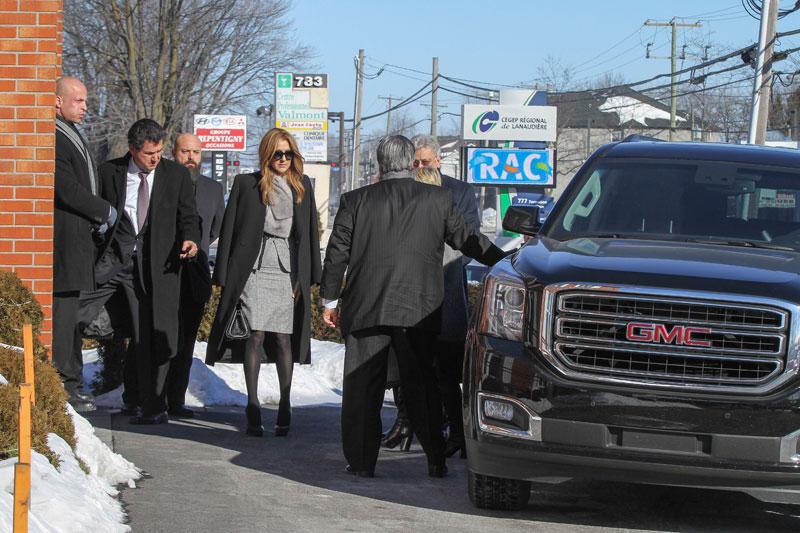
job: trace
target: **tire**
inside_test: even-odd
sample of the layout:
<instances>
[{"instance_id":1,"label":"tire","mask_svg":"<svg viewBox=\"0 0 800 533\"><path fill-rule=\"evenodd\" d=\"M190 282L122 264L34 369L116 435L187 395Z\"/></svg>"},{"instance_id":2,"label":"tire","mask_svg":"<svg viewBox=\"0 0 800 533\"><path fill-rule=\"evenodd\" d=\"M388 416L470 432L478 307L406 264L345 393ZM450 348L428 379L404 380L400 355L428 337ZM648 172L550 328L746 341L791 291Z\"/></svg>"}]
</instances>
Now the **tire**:
<instances>
[{"instance_id":1,"label":"tire","mask_svg":"<svg viewBox=\"0 0 800 533\"><path fill-rule=\"evenodd\" d=\"M477 474L470 471L468 475L468 489L470 500L476 507L484 509L517 511L525 507L529 501L531 489L531 483L527 481L501 478Z\"/></svg>"}]
</instances>

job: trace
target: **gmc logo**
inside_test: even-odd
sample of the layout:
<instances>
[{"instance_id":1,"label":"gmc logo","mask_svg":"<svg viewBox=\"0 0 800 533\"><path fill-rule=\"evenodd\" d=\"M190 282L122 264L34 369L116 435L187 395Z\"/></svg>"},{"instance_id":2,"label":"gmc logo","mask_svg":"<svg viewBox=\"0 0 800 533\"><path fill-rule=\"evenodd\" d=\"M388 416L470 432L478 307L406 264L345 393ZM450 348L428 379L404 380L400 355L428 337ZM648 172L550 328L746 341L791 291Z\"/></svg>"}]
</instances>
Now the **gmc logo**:
<instances>
[{"instance_id":1,"label":"gmc logo","mask_svg":"<svg viewBox=\"0 0 800 533\"><path fill-rule=\"evenodd\" d=\"M627 324L626 333L626 339L633 341L653 343L661 343L701 347L711 347L711 342L707 340L696 340L692 336L699 333L706 334L711 333L711 328L695 327L689 327L677 325L670 330L663 324L631 322Z\"/></svg>"}]
</instances>

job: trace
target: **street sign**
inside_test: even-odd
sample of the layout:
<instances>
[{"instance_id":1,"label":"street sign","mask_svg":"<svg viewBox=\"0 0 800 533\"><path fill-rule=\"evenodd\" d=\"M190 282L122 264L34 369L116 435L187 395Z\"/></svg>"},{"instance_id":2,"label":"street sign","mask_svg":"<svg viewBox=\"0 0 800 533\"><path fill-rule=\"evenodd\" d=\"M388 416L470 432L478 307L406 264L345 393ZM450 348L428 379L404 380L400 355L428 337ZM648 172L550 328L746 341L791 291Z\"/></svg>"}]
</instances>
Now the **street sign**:
<instances>
[{"instance_id":1,"label":"street sign","mask_svg":"<svg viewBox=\"0 0 800 533\"><path fill-rule=\"evenodd\" d=\"M212 176L214 180L226 185L227 175L227 153L224 151L213 151L211 154L211 161Z\"/></svg>"},{"instance_id":2,"label":"street sign","mask_svg":"<svg viewBox=\"0 0 800 533\"><path fill-rule=\"evenodd\" d=\"M556 142L556 106L520 106L482 105L464 104L462 108L462 137L466 140L528 141L535 141Z\"/></svg>"},{"instance_id":3,"label":"street sign","mask_svg":"<svg viewBox=\"0 0 800 533\"><path fill-rule=\"evenodd\" d=\"M204 150L246 151L246 116L220 115L194 115L194 132L200 140Z\"/></svg>"},{"instance_id":4,"label":"street sign","mask_svg":"<svg viewBox=\"0 0 800 533\"><path fill-rule=\"evenodd\" d=\"M467 147L465 155L465 164L467 182L477 185L486 185L508 187L523 187L527 186L544 187L555 187L554 156L556 152L552 149L508 149Z\"/></svg>"},{"instance_id":5,"label":"street sign","mask_svg":"<svg viewBox=\"0 0 800 533\"><path fill-rule=\"evenodd\" d=\"M305 161L312 162L327 161L328 101L328 78L326 74L306 74L276 73L275 84L275 126L289 131L295 138Z\"/></svg>"}]
</instances>

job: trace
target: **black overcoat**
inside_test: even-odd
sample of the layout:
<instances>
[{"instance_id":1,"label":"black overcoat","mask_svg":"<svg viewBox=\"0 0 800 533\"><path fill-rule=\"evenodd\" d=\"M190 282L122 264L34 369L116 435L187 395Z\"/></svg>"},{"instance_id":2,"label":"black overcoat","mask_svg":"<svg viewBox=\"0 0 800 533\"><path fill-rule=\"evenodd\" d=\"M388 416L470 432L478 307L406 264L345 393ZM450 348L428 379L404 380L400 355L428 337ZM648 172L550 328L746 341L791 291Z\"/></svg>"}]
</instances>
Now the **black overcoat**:
<instances>
[{"instance_id":1,"label":"black overcoat","mask_svg":"<svg viewBox=\"0 0 800 533\"><path fill-rule=\"evenodd\" d=\"M211 365L222 358L228 344L224 335L224 330L248 280L259 253L262 240L266 208L262 202L258 184L262 173L256 173L237 175L231 190L223 221L215 263L214 282L222 287L219 305L212 327L208 343L206 362ZM294 361L304 365L310 363L310 352L311 284L319 284L321 277L321 267L318 217L311 180L304 175L302 181L305 191L303 199L298 205L293 188L293 224L289 240L293 271L292 278L299 284L300 294L295 303L292 348ZM272 360L272 353L267 356Z\"/></svg>"},{"instance_id":2,"label":"black overcoat","mask_svg":"<svg viewBox=\"0 0 800 533\"><path fill-rule=\"evenodd\" d=\"M145 272L145 288L151 296L153 311L153 338L159 342L159 350L164 350L163 356L173 356L177 351L181 261L179 255L182 241L189 240L199 244L201 240L199 222L194 199L193 187L188 170L180 164L162 158L155 170L150 203L147 216L147 227L144 231L141 263ZM98 284L103 279L113 276L113 271L131 259L132 241L126 241L123 235L128 218L124 214L126 191L127 171L130 158L129 154L124 157L108 161L100 166L98 170L101 188L101 195L117 209L119 217L101 251L100 259L95 268ZM130 247L118 243L131 242Z\"/></svg>"},{"instance_id":3,"label":"black overcoat","mask_svg":"<svg viewBox=\"0 0 800 533\"><path fill-rule=\"evenodd\" d=\"M54 197L54 292L89 290L94 289L93 264L95 260L97 249L92 237L92 227L101 225L108 219L110 207L108 202L92 193L88 165L95 165L91 159L87 162L86 158L64 134L56 130Z\"/></svg>"}]
</instances>

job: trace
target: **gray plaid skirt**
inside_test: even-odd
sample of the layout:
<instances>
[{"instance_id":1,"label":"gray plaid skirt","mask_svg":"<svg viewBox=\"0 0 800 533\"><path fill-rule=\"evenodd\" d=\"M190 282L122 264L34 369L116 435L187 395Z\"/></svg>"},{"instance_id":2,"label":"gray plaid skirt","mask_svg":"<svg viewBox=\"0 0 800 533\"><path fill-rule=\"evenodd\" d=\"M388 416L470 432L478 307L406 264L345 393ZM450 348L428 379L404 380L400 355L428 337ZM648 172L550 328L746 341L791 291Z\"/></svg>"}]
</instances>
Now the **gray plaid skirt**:
<instances>
[{"instance_id":1,"label":"gray plaid skirt","mask_svg":"<svg viewBox=\"0 0 800 533\"><path fill-rule=\"evenodd\" d=\"M263 244L262 250L241 295L242 307L252 330L266 331L280 333L292 333L293 329L294 301L290 270L291 266L289 245L287 239L268 235Z\"/></svg>"}]
</instances>

